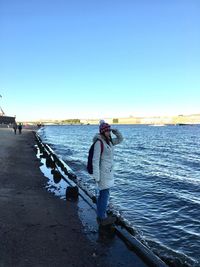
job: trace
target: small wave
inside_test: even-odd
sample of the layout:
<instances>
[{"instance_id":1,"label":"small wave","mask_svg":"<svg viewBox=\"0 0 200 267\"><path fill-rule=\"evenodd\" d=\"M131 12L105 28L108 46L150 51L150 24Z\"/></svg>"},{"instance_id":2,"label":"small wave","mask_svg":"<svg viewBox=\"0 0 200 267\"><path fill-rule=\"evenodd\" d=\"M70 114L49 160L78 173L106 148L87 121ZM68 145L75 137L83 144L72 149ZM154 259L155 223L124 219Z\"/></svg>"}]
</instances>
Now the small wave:
<instances>
[{"instance_id":1,"label":"small wave","mask_svg":"<svg viewBox=\"0 0 200 267\"><path fill-rule=\"evenodd\" d=\"M189 160L190 159L185 160L187 159L180 159L180 160L182 164L187 166L191 168L192 170L197 169L195 170L200 171L200 160L198 160L194 161L193 159Z\"/></svg>"},{"instance_id":2,"label":"small wave","mask_svg":"<svg viewBox=\"0 0 200 267\"><path fill-rule=\"evenodd\" d=\"M147 243L150 248L154 248L151 250L157 255L167 264L171 267L197 267L199 266L197 261L194 259L185 255L184 253L178 252L169 248L170 247L165 246L157 241L158 242L151 240L147 240Z\"/></svg>"}]
</instances>

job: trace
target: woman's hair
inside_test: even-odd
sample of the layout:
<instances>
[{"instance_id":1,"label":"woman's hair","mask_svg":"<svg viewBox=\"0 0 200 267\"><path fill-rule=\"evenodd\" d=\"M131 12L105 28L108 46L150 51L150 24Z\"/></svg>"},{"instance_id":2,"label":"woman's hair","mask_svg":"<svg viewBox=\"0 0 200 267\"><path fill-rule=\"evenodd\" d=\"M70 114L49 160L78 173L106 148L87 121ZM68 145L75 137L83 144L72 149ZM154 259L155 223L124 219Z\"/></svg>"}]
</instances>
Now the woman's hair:
<instances>
[{"instance_id":1,"label":"woman's hair","mask_svg":"<svg viewBox=\"0 0 200 267\"><path fill-rule=\"evenodd\" d=\"M110 146L110 142L113 146L113 141L111 135L108 137L104 134L106 133L101 133L101 134L108 145Z\"/></svg>"}]
</instances>

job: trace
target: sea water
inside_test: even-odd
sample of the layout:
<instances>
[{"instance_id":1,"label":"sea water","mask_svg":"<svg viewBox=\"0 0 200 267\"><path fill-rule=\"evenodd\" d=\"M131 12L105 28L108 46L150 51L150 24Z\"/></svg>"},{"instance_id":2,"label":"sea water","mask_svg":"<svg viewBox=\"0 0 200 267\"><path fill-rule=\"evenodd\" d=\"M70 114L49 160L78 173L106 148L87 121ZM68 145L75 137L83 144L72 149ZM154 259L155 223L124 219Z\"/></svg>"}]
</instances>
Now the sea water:
<instances>
[{"instance_id":1,"label":"sea water","mask_svg":"<svg viewBox=\"0 0 200 267\"><path fill-rule=\"evenodd\" d=\"M121 213L123 217L129 221L138 234L148 245L153 251L162 257L171 261L178 262L179 266L200 266L200 126L196 125L192 126L165 126L161 127L128 125L113 126L119 129L123 135L124 142L115 147L115 186L111 191L111 201L114 207ZM98 132L98 125L67 125L65 126L45 126L39 130L39 134L43 141L49 144L60 157L64 160L77 176L81 180L90 188L94 188L94 183L86 170L87 157L89 148L92 143L93 136Z\"/></svg>"}]
</instances>

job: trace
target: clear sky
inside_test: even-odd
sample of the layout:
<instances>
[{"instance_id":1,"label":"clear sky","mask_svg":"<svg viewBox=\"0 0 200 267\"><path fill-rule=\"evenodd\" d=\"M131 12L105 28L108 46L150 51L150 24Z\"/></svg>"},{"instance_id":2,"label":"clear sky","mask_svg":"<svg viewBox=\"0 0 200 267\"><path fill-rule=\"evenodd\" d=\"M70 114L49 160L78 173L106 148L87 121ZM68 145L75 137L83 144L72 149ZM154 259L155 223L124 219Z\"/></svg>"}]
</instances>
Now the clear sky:
<instances>
[{"instance_id":1,"label":"clear sky","mask_svg":"<svg viewBox=\"0 0 200 267\"><path fill-rule=\"evenodd\" d=\"M0 95L0 105L7 115L16 115L18 121L23 120L79 118L97 118L154 115L174 115L200 113L200 0L194 0L71 0L0 0Z\"/></svg>"}]
</instances>

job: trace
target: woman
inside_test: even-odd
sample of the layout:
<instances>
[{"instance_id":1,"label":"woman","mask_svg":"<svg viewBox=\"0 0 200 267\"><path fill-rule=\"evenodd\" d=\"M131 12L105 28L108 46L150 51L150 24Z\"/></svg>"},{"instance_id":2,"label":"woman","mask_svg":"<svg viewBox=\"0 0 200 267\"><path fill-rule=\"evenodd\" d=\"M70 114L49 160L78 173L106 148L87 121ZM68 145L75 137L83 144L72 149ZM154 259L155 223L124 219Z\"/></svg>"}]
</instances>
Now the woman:
<instances>
[{"instance_id":1,"label":"woman","mask_svg":"<svg viewBox=\"0 0 200 267\"><path fill-rule=\"evenodd\" d=\"M108 217L106 214L106 210L108 205L110 189L114 184L113 165L113 154L114 146L122 142L123 138L120 132L116 129L112 129L108 123L101 121L99 128L99 134L96 134L93 140L95 143L94 147L93 162L93 177L97 184L99 190L99 194L97 200L97 220L100 225L105 225L114 223L115 219L114 217ZM113 139L111 136L111 131L115 136ZM102 141L103 147L101 144Z\"/></svg>"}]
</instances>

